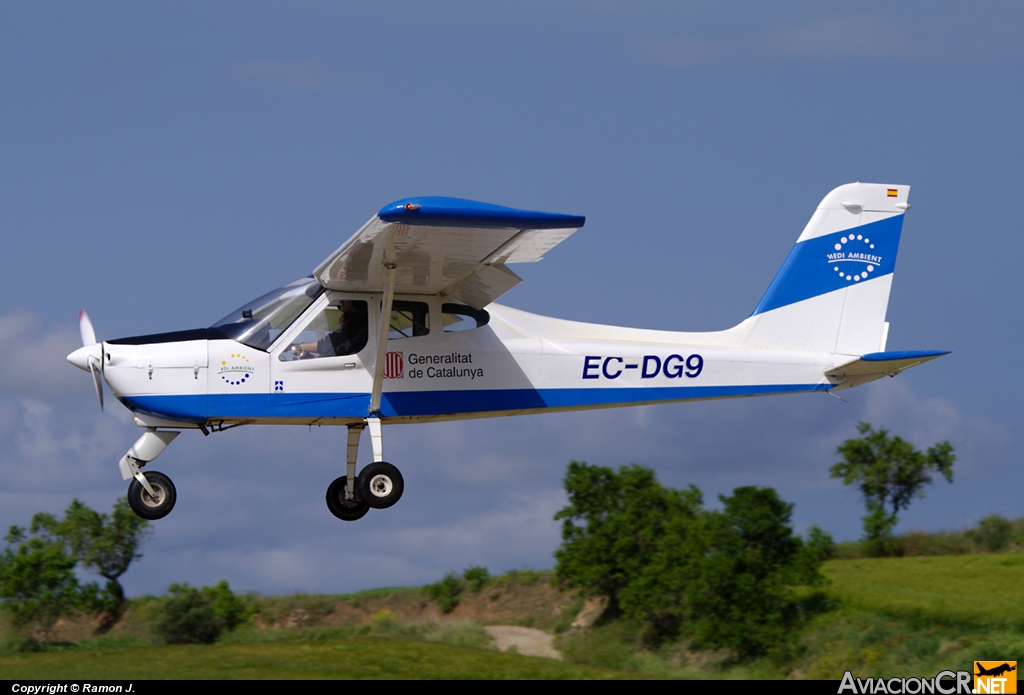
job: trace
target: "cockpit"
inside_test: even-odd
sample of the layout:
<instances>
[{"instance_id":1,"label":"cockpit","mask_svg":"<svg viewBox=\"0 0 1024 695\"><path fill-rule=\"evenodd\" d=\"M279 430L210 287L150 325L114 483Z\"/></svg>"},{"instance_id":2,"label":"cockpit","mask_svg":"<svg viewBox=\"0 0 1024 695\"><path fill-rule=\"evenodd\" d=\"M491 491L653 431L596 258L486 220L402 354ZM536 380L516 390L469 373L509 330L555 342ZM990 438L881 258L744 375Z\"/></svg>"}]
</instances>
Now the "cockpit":
<instances>
[{"instance_id":1,"label":"cockpit","mask_svg":"<svg viewBox=\"0 0 1024 695\"><path fill-rule=\"evenodd\" d=\"M324 288L311 276L291 282L260 297L237 309L210 326L230 338L256 349L266 351L275 340L324 292Z\"/></svg>"}]
</instances>

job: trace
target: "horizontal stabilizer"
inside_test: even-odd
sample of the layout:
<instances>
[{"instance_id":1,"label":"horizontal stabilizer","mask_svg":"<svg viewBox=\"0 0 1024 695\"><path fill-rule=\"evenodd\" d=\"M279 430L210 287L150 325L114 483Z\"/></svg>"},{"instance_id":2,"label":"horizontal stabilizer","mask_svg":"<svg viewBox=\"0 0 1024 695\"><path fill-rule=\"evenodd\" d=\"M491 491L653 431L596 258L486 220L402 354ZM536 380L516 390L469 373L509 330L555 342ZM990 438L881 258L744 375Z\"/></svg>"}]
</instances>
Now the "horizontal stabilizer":
<instances>
[{"instance_id":1,"label":"horizontal stabilizer","mask_svg":"<svg viewBox=\"0 0 1024 695\"><path fill-rule=\"evenodd\" d=\"M950 351L932 350L920 351L893 351L869 353L848 363L826 371L825 374L834 385L832 390L837 390L854 387L875 380L884 376L894 376L907 369L950 353Z\"/></svg>"}]
</instances>

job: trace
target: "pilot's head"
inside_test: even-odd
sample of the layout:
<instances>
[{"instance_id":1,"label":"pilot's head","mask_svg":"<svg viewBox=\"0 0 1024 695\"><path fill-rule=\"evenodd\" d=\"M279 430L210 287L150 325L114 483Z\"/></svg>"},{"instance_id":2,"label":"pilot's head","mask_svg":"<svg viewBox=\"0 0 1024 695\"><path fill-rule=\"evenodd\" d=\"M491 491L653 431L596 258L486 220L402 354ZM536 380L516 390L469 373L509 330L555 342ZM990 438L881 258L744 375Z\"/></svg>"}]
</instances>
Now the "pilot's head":
<instances>
[{"instance_id":1,"label":"pilot's head","mask_svg":"<svg viewBox=\"0 0 1024 695\"><path fill-rule=\"evenodd\" d=\"M338 306L344 314L348 314L361 313L365 312L365 303L360 301L346 300L342 300Z\"/></svg>"}]
</instances>

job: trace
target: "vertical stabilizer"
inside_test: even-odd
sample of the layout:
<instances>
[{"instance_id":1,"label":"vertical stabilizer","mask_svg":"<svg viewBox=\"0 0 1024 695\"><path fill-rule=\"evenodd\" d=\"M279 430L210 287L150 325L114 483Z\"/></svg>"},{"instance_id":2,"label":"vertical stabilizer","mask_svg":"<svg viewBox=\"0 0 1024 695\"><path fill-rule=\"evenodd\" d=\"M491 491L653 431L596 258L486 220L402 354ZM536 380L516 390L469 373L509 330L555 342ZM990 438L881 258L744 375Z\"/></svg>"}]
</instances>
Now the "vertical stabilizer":
<instances>
[{"instance_id":1,"label":"vertical stabilizer","mask_svg":"<svg viewBox=\"0 0 1024 695\"><path fill-rule=\"evenodd\" d=\"M781 268L748 320L752 324L743 346L750 348L802 350L858 355L884 350L887 328L885 316L910 186L858 183L837 187L823 199Z\"/></svg>"}]
</instances>

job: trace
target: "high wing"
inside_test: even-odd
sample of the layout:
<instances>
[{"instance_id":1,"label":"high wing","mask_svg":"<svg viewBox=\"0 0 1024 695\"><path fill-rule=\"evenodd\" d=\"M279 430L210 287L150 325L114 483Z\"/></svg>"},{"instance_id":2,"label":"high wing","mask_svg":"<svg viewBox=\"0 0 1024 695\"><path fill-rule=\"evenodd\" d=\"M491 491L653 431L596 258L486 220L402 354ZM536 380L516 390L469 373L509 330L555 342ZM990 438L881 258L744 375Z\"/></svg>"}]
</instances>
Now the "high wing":
<instances>
[{"instance_id":1,"label":"high wing","mask_svg":"<svg viewBox=\"0 0 1024 695\"><path fill-rule=\"evenodd\" d=\"M336 290L367 292L385 292L389 281L387 269L393 269L393 294L449 296L479 310L522 281L506 264L539 261L545 253L584 225L583 216L521 210L461 199L441 197L420 197L400 200L385 206L355 234L314 270L314 277L325 287Z\"/></svg>"}]
</instances>

